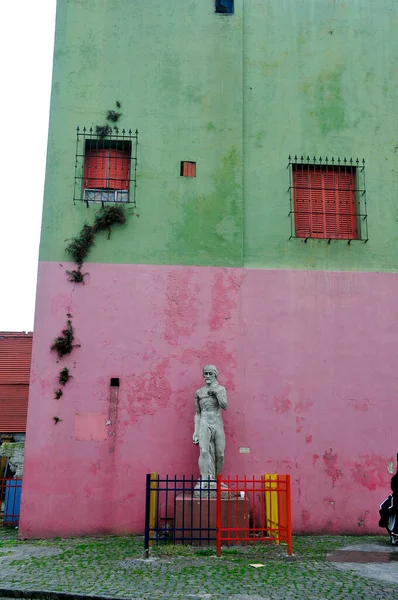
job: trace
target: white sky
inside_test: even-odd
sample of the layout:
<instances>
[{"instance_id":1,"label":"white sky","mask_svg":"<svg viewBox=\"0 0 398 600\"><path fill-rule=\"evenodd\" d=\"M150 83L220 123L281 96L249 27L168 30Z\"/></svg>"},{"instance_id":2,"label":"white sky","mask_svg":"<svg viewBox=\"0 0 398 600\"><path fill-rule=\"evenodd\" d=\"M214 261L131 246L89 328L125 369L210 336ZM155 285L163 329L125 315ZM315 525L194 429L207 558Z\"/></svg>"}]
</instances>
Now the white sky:
<instances>
[{"instance_id":1,"label":"white sky","mask_svg":"<svg viewBox=\"0 0 398 600\"><path fill-rule=\"evenodd\" d=\"M49 110L56 0L3 0L0 12L1 18L0 44L1 78L0 110L1 118L1 157L0 161L1 177L0 216L0 331L33 331L33 325L44 178Z\"/></svg>"}]
</instances>

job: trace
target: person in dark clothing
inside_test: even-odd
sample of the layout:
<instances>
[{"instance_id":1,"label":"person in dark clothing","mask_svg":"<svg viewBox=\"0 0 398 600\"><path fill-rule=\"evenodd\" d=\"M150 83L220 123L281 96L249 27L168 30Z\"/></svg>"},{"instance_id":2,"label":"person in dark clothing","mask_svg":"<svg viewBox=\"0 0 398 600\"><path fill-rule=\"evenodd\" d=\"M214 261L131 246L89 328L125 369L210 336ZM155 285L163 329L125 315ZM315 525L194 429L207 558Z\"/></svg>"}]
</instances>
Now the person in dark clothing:
<instances>
[{"instance_id":1,"label":"person in dark clothing","mask_svg":"<svg viewBox=\"0 0 398 600\"><path fill-rule=\"evenodd\" d=\"M392 493L396 495L397 498L398 496L398 453L397 456L397 472L391 479L391 487Z\"/></svg>"},{"instance_id":2,"label":"person in dark clothing","mask_svg":"<svg viewBox=\"0 0 398 600\"><path fill-rule=\"evenodd\" d=\"M380 506L379 514L380 514L379 526L387 529L390 536L391 543L394 545L398 545L398 453L397 455L397 472L391 479L391 483L390 483L392 492Z\"/></svg>"}]
</instances>

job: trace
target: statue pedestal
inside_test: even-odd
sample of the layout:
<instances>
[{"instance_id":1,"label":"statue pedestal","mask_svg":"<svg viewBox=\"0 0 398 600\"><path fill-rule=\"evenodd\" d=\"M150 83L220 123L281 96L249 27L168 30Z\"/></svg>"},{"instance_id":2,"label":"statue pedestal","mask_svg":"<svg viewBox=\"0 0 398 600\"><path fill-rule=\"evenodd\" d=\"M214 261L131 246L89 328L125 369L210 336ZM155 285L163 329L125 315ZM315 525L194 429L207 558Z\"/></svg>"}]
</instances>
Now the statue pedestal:
<instances>
[{"instance_id":1,"label":"statue pedestal","mask_svg":"<svg viewBox=\"0 0 398 600\"><path fill-rule=\"evenodd\" d=\"M202 494L202 497L186 496L180 496L175 499L175 542L196 545L214 545L216 542L216 498L208 498ZM250 507L248 502L240 498L232 498L228 500L224 499L221 500L221 527L240 528L248 528L250 521ZM243 531L237 536L243 538L247 536ZM226 542L227 545L236 543L234 542ZM231 532L233 536L236 532ZM224 535L228 536L228 532Z\"/></svg>"}]
</instances>

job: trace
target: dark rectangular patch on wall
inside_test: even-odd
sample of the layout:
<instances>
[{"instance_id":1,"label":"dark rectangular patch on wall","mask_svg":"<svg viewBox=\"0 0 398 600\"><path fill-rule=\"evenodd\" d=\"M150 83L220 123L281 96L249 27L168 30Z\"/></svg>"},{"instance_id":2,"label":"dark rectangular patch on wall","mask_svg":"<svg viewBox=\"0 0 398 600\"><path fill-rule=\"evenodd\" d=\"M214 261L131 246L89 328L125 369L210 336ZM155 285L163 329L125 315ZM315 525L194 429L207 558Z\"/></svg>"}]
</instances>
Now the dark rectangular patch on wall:
<instances>
[{"instance_id":1,"label":"dark rectangular patch on wall","mask_svg":"<svg viewBox=\"0 0 398 600\"><path fill-rule=\"evenodd\" d=\"M215 3L215 9L216 13L221 14L233 14L234 12L234 0L216 0Z\"/></svg>"}]
</instances>

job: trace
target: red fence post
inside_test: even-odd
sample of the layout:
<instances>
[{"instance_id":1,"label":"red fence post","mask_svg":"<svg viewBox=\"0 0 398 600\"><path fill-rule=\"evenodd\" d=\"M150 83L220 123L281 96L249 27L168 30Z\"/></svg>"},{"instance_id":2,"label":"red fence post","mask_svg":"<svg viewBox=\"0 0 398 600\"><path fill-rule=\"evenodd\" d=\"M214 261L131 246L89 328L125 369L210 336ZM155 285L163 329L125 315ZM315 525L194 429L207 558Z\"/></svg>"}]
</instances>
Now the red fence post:
<instances>
[{"instance_id":1,"label":"red fence post","mask_svg":"<svg viewBox=\"0 0 398 600\"><path fill-rule=\"evenodd\" d=\"M292 531L291 508L291 492L290 479L290 475L286 475L287 500L287 538L288 554L291 555L293 554L292 545Z\"/></svg>"},{"instance_id":2,"label":"red fence post","mask_svg":"<svg viewBox=\"0 0 398 600\"><path fill-rule=\"evenodd\" d=\"M220 557L221 555L221 474L217 474L217 483L216 506L216 542L217 556Z\"/></svg>"}]
</instances>

